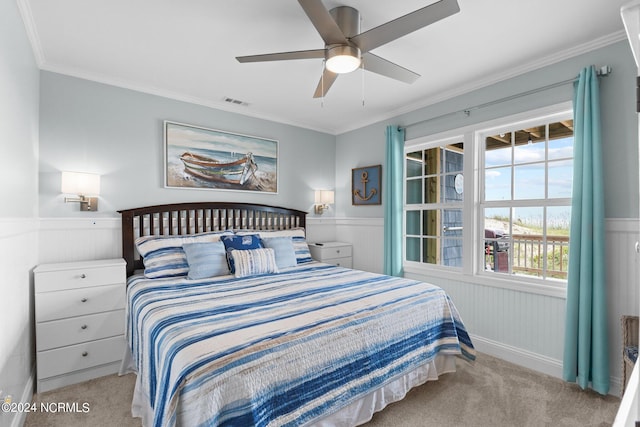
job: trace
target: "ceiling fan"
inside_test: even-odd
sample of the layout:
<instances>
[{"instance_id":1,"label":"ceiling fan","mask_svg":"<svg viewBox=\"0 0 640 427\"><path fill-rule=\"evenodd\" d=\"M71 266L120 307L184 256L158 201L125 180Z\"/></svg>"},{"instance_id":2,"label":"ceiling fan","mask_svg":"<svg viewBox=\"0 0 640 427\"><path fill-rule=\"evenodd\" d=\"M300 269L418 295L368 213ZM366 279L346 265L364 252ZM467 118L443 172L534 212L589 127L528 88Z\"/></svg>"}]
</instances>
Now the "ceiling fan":
<instances>
[{"instance_id":1,"label":"ceiling fan","mask_svg":"<svg viewBox=\"0 0 640 427\"><path fill-rule=\"evenodd\" d=\"M321 58L325 59L325 69L314 94L314 98L323 97L340 74L353 71L362 65L366 70L411 84L420 76L416 73L373 54L370 51L419 29L459 12L460 10L457 0L441 0L360 34L360 16L358 10L348 6L339 6L328 11L319 0L298 0L300 4L325 43L325 47L321 49L285 52L235 57L240 63Z\"/></svg>"}]
</instances>

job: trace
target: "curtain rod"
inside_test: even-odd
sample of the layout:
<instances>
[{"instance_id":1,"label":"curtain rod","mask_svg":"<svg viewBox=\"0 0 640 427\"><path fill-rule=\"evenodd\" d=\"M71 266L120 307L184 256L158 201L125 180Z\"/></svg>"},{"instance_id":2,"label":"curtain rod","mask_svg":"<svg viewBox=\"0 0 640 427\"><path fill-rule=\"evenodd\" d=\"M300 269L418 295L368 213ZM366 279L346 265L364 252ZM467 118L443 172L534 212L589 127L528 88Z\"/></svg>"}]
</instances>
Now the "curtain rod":
<instances>
[{"instance_id":1,"label":"curtain rod","mask_svg":"<svg viewBox=\"0 0 640 427\"><path fill-rule=\"evenodd\" d=\"M472 111L484 108L536 93L565 85L574 82L577 78L574 78L554 83L541 87L502 98L473 106L468 108L447 113L426 119L403 126L398 126L398 129L405 129L431 121L463 113L468 117ZM608 64L599 68L596 72L597 76L604 77L608 75L612 72L612 68Z\"/></svg>"}]
</instances>

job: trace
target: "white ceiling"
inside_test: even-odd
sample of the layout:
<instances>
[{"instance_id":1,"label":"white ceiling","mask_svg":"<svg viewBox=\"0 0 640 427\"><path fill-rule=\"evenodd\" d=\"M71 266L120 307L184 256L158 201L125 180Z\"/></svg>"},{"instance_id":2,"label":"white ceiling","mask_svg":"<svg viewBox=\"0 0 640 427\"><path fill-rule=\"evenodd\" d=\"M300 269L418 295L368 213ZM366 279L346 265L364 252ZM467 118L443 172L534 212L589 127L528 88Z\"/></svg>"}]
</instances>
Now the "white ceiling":
<instances>
[{"instance_id":1,"label":"white ceiling","mask_svg":"<svg viewBox=\"0 0 640 427\"><path fill-rule=\"evenodd\" d=\"M330 133L337 134L403 113L623 39L624 32L619 10L626 0L458 0L461 12L371 51L421 75L416 82L410 85L361 70L339 77L323 100L312 97L322 69L321 59L239 64L234 57L255 54L323 48L322 40L296 0L17 0L39 65L43 69ZM343 4L360 10L363 31L428 5L435 0L323 0L327 10ZM234 105L223 101L224 96L247 102L248 106Z\"/></svg>"}]
</instances>

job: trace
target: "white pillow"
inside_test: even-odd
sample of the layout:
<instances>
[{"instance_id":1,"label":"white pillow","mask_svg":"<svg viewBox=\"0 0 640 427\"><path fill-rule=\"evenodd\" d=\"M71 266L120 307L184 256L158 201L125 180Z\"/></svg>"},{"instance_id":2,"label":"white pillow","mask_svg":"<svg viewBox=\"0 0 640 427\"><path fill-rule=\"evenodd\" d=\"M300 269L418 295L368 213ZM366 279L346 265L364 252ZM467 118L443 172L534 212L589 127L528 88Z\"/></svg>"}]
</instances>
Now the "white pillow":
<instances>
[{"instance_id":1,"label":"white pillow","mask_svg":"<svg viewBox=\"0 0 640 427\"><path fill-rule=\"evenodd\" d=\"M275 259L275 251L270 248L259 248L261 249L239 250L234 250L230 252L234 262L235 268L235 277L239 278L263 274L275 273L279 272Z\"/></svg>"}]
</instances>

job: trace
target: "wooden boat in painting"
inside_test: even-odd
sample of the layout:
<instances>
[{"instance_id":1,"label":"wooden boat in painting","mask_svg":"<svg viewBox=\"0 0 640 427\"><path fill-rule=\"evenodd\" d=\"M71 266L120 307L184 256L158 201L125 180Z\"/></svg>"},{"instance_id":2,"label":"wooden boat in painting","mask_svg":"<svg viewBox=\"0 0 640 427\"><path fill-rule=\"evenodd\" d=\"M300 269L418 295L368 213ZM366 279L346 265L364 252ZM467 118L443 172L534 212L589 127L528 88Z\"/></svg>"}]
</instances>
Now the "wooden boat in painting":
<instances>
[{"instance_id":1,"label":"wooden boat in painting","mask_svg":"<svg viewBox=\"0 0 640 427\"><path fill-rule=\"evenodd\" d=\"M189 152L186 152L179 156L185 167L185 171L196 177L210 181L215 181L233 184L244 185L253 178L258 167L251 152L237 160L229 162L222 162L209 157Z\"/></svg>"}]
</instances>

